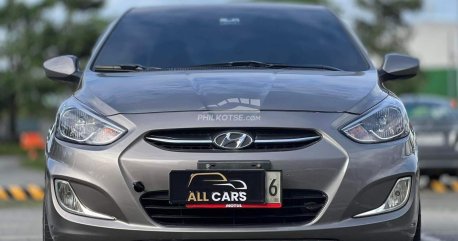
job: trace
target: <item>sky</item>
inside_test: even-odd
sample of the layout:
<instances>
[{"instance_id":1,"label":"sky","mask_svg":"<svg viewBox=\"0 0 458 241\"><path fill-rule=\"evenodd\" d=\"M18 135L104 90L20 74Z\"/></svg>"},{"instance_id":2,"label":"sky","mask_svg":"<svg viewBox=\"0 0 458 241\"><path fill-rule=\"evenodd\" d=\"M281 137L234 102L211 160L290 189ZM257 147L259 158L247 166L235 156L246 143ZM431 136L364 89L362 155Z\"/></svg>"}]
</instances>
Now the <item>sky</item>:
<instances>
[{"instance_id":1,"label":"sky","mask_svg":"<svg viewBox=\"0 0 458 241\"><path fill-rule=\"evenodd\" d=\"M420 22L454 22L458 23L458 0L424 0L424 8L419 12L411 14L407 14L406 16L409 21L413 23ZM114 17L121 15L123 12L132 7L149 6L171 4L184 4L182 3L191 4L215 4L231 2L243 2L243 0L137 0L133 1L119 0L107 0L106 5L102 13L107 16ZM354 0L330 0L342 9L342 17L348 21L355 17L354 16L362 14L355 6Z\"/></svg>"},{"instance_id":2,"label":"sky","mask_svg":"<svg viewBox=\"0 0 458 241\"><path fill-rule=\"evenodd\" d=\"M422 11L414 14L410 14L409 17L421 22L435 21L440 22L453 22L458 23L458 0L424 0L424 5Z\"/></svg>"},{"instance_id":3,"label":"sky","mask_svg":"<svg viewBox=\"0 0 458 241\"><path fill-rule=\"evenodd\" d=\"M433 22L453 22L458 23L458 0L424 0L424 6L422 10L418 12L406 15L408 20L412 23ZM152 6L156 5L179 4L219 4L231 2L246 2L250 0L129 0L105 0L106 2L105 6L102 12L103 15L114 18L120 15L131 7ZM355 16L364 15L355 5L355 0L330 0L342 10L341 16L346 22L350 22ZM64 16L58 16L64 14L58 10L54 12L58 18ZM16 0L33 3L41 0ZM4 0L0 0L0 6L6 1Z\"/></svg>"}]
</instances>

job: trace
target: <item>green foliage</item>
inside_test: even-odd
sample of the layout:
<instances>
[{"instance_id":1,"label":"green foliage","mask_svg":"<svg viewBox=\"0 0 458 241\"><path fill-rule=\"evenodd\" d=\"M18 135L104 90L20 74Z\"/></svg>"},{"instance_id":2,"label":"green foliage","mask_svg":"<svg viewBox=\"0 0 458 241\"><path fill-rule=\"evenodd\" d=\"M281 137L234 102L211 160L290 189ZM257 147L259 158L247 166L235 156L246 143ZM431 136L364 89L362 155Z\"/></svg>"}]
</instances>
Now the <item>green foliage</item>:
<instances>
[{"instance_id":1,"label":"green foliage","mask_svg":"<svg viewBox=\"0 0 458 241\"><path fill-rule=\"evenodd\" d=\"M103 0L64 0L62 1L67 8L68 9L72 11L79 10L85 10L98 9L103 6L104 2Z\"/></svg>"},{"instance_id":2,"label":"green foliage","mask_svg":"<svg viewBox=\"0 0 458 241\"><path fill-rule=\"evenodd\" d=\"M390 0L357 0L358 6L370 15L369 16L358 18L355 23L357 31L359 36L371 55L380 61L386 53L395 52L406 53L405 44L410 35L410 29L405 19L405 12L417 11L422 8L422 0L404 0L400 1ZM403 81L395 81L386 83L386 86L396 94L400 94L412 92L416 92L420 90L425 81L425 76L420 73L417 77Z\"/></svg>"},{"instance_id":3,"label":"green foliage","mask_svg":"<svg viewBox=\"0 0 458 241\"><path fill-rule=\"evenodd\" d=\"M340 9L329 0L258 0L256 1L263 2L284 3L288 3L305 4L313 4L327 6L336 12L340 12Z\"/></svg>"},{"instance_id":4,"label":"green foliage","mask_svg":"<svg viewBox=\"0 0 458 241\"><path fill-rule=\"evenodd\" d=\"M38 155L38 158L33 160L29 158L25 155L23 155L21 161L21 165L27 168L43 171L45 170L46 166L46 161L44 151L39 151L37 157Z\"/></svg>"},{"instance_id":5,"label":"green foliage","mask_svg":"<svg viewBox=\"0 0 458 241\"><path fill-rule=\"evenodd\" d=\"M395 0L357 0L358 6L370 15L369 16L356 19L356 27L359 36L371 54L381 59L383 55L390 52L405 52L405 47L404 45L410 34L410 30L408 25L405 20L405 13L411 11L419 11L422 7L422 0L403 0L399 1Z\"/></svg>"},{"instance_id":6,"label":"green foliage","mask_svg":"<svg viewBox=\"0 0 458 241\"><path fill-rule=\"evenodd\" d=\"M14 142L0 142L0 156L19 156L21 159L21 164L25 167L33 169L42 170L44 170L45 166L45 158L44 151L42 150L38 150L38 154L37 156L38 158L33 160L28 157L26 151L25 151L20 147L18 143Z\"/></svg>"},{"instance_id":7,"label":"green foliage","mask_svg":"<svg viewBox=\"0 0 458 241\"><path fill-rule=\"evenodd\" d=\"M415 77L407 80L393 81L386 82L384 85L390 90L394 92L395 94L400 95L408 93L417 92L421 91L426 81L425 75L422 71Z\"/></svg>"},{"instance_id":8,"label":"green foliage","mask_svg":"<svg viewBox=\"0 0 458 241\"><path fill-rule=\"evenodd\" d=\"M56 106L51 106L45 102L51 96L70 94L71 90L68 86L54 83L45 78L42 68L43 61L51 57L66 54L73 54L85 59L89 57L91 49L100 33L106 26L106 21L98 17L98 10L105 3L101 0L66 0L60 1L56 0L24 1L7 0L0 7L0 31L5 33L5 40L0 47L0 59L6 62L6 69L0 69L0 88L2 92L0 96L0 118L8 118L10 125L10 138L15 139L17 136L15 124L19 115L34 117L50 116ZM65 12L64 18L58 21L48 14L57 7L63 8Z\"/></svg>"},{"instance_id":9,"label":"green foliage","mask_svg":"<svg viewBox=\"0 0 458 241\"><path fill-rule=\"evenodd\" d=\"M20 155L25 155L25 151L21 149L18 143L12 142L0 142L0 156L11 155L15 155L13 156Z\"/></svg>"}]
</instances>

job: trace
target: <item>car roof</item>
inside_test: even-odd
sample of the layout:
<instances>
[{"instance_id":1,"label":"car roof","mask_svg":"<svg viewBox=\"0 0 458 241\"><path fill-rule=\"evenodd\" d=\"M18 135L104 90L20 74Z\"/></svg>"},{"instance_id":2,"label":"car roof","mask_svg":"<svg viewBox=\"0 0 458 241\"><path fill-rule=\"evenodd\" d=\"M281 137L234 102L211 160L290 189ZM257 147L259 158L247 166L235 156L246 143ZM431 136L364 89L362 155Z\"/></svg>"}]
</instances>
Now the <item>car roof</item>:
<instances>
[{"instance_id":1,"label":"car roof","mask_svg":"<svg viewBox=\"0 0 458 241\"><path fill-rule=\"evenodd\" d=\"M235 10L240 9L261 10L265 11L266 10L279 11L298 10L298 9L302 10L325 11L330 11L327 7L321 5L305 4L283 3L230 3L226 4L218 4L196 5L195 4L189 5L166 5L162 6L140 7L133 8L129 11L132 13L146 14L158 11L181 10L193 11L194 10L198 11L200 10L213 11L211 10L231 9Z\"/></svg>"}]
</instances>

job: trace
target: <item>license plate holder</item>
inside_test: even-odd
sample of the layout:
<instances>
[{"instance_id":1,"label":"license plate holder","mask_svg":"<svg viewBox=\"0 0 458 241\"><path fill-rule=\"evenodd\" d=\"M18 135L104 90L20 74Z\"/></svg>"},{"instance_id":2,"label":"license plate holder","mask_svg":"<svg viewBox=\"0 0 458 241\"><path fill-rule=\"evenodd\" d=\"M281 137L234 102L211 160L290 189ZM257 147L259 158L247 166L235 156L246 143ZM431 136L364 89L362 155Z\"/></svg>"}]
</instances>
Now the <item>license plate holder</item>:
<instances>
[{"instance_id":1,"label":"license plate holder","mask_svg":"<svg viewBox=\"0 0 458 241\"><path fill-rule=\"evenodd\" d=\"M184 205L188 208L281 208L281 171L267 171L259 169L247 170L175 170L170 173L169 182L169 199L172 205Z\"/></svg>"}]
</instances>

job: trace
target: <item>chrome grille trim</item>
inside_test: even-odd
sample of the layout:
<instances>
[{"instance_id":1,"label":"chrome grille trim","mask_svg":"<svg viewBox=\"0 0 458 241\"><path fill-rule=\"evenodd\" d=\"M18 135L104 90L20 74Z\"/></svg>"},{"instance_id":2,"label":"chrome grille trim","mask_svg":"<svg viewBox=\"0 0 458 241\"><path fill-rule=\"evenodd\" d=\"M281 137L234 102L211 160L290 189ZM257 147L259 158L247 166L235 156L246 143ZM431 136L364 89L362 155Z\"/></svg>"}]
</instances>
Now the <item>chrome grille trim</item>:
<instances>
[{"instance_id":1,"label":"chrome grille trim","mask_svg":"<svg viewBox=\"0 0 458 241\"><path fill-rule=\"evenodd\" d=\"M163 138L159 137L150 136L145 138L152 141L163 142L163 143L182 144L210 144L214 142L211 140L205 140L207 139L200 140L182 139Z\"/></svg>"},{"instance_id":2,"label":"chrome grille trim","mask_svg":"<svg viewBox=\"0 0 458 241\"><path fill-rule=\"evenodd\" d=\"M147 143L164 150L180 152L261 152L284 151L295 150L307 147L320 141L322 136L318 131L311 129L274 127L237 127L233 128L229 127L198 127L196 128L187 128L167 129L153 130L145 134L144 139ZM239 132L243 132L250 136L253 140L251 144L243 148L233 150L219 147L214 141L220 134L226 133Z\"/></svg>"},{"instance_id":3,"label":"chrome grille trim","mask_svg":"<svg viewBox=\"0 0 458 241\"><path fill-rule=\"evenodd\" d=\"M316 140L320 138L320 136L315 136L311 137L296 138L280 139L264 139L258 140L260 139L255 139L254 143L295 143L300 142L311 141Z\"/></svg>"},{"instance_id":4,"label":"chrome grille trim","mask_svg":"<svg viewBox=\"0 0 458 241\"><path fill-rule=\"evenodd\" d=\"M167 138L150 136L145 138L152 141L163 142L163 143L184 144L210 144L214 142L210 139L200 139L202 140L196 139L193 140L189 139L179 139ZM256 139L255 138L254 143L293 143L316 140L320 138L320 136L314 136L312 137L295 138L281 139Z\"/></svg>"}]
</instances>

